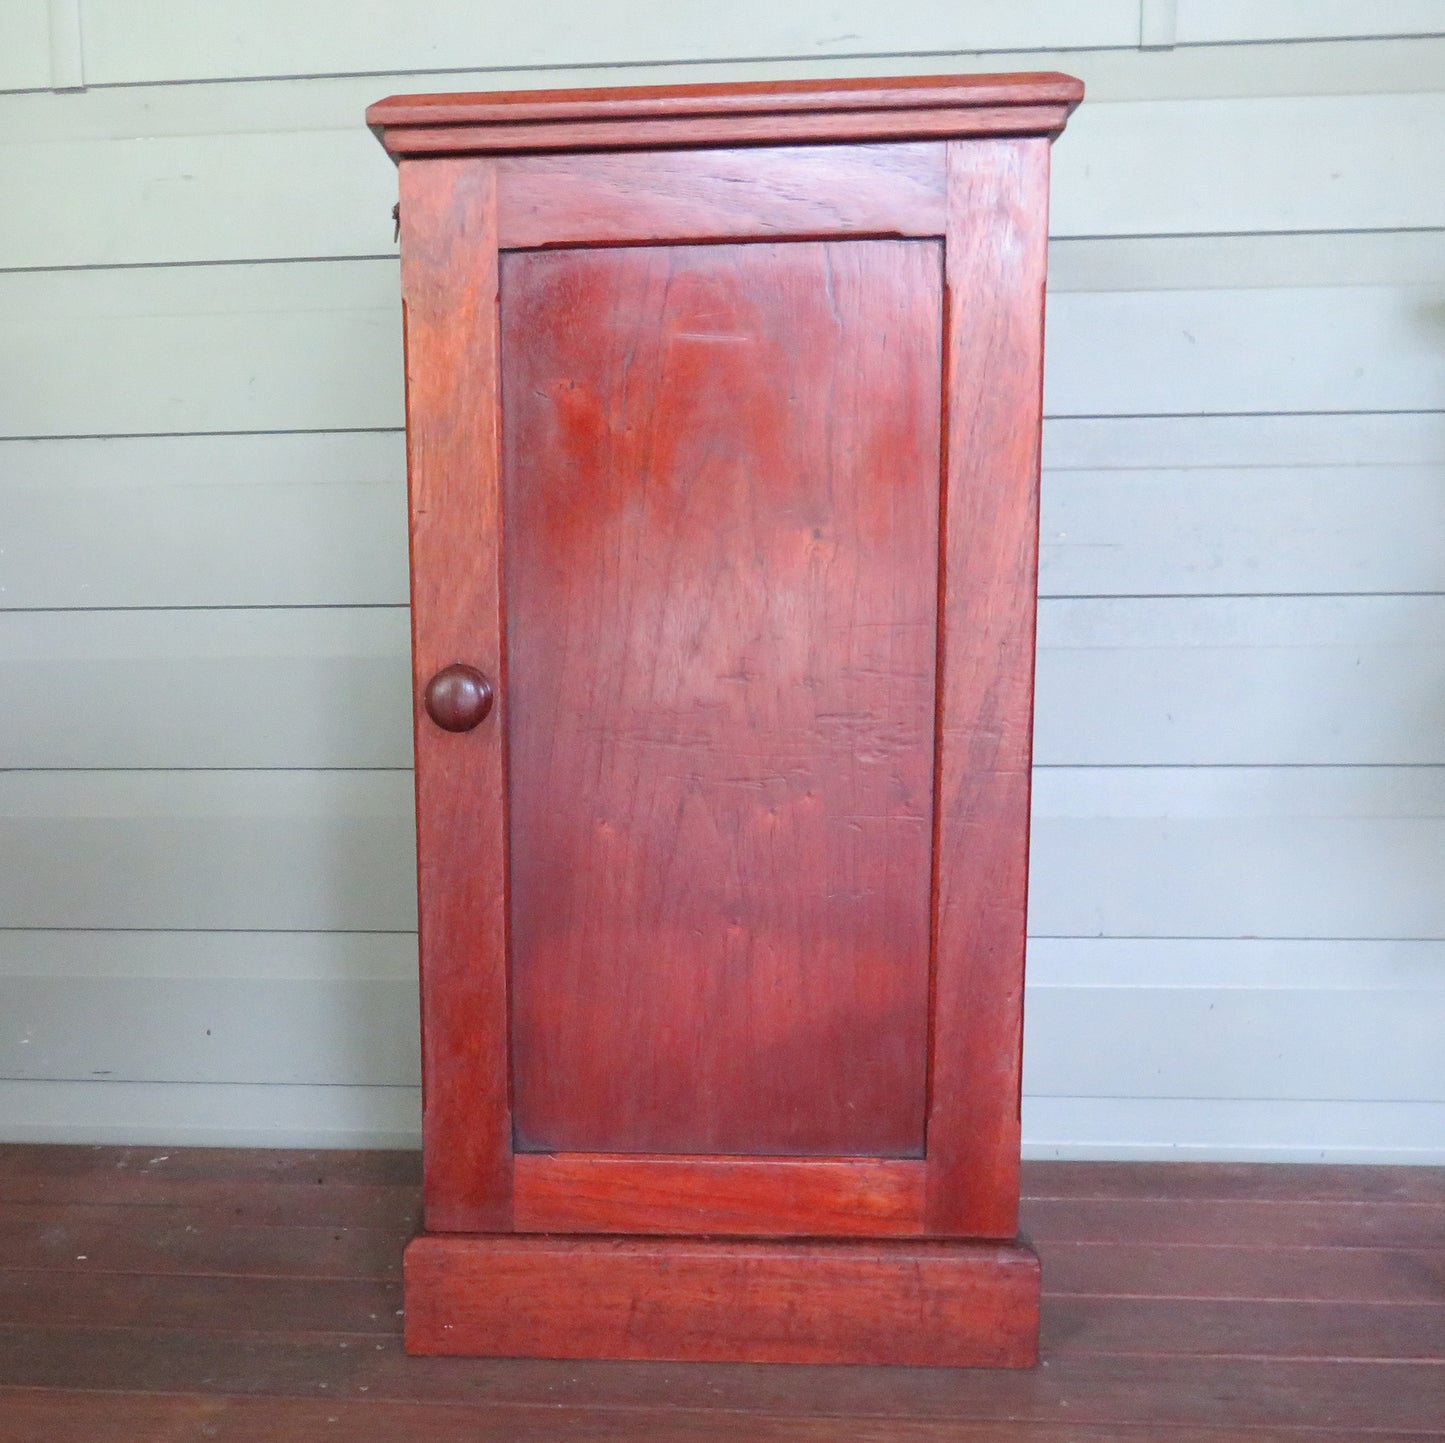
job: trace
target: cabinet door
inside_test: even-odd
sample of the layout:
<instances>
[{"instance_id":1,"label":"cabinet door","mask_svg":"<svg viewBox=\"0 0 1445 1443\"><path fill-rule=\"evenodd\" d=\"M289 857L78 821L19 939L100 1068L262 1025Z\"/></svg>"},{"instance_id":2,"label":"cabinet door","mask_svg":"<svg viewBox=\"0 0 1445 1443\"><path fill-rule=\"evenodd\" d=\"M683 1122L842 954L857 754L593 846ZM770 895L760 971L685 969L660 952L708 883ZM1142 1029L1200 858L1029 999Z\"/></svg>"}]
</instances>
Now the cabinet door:
<instances>
[{"instance_id":1,"label":"cabinet door","mask_svg":"<svg viewBox=\"0 0 1445 1443\"><path fill-rule=\"evenodd\" d=\"M1046 141L994 141L408 161L402 165L414 582L427 1224L433 1230L1012 1235L1015 1205ZM421 705L429 677L459 661L489 674L497 705L472 731L443 731Z\"/></svg>"}]
</instances>

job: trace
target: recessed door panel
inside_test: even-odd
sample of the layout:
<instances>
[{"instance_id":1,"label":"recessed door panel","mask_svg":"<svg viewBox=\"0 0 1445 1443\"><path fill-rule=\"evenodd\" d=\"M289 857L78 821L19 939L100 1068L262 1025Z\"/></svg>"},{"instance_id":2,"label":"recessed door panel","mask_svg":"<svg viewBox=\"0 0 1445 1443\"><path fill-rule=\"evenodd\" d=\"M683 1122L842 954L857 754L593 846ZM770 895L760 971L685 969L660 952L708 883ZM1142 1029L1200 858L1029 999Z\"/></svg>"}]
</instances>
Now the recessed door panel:
<instances>
[{"instance_id":1,"label":"recessed door panel","mask_svg":"<svg viewBox=\"0 0 1445 1443\"><path fill-rule=\"evenodd\" d=\"M506 252L501 265L503 540L507 659L513 1120L519 1151L906 1157L923 1154L927 1064L941 422L942 247L934 241L849 240Z\"/></svg>"}]
</instances>

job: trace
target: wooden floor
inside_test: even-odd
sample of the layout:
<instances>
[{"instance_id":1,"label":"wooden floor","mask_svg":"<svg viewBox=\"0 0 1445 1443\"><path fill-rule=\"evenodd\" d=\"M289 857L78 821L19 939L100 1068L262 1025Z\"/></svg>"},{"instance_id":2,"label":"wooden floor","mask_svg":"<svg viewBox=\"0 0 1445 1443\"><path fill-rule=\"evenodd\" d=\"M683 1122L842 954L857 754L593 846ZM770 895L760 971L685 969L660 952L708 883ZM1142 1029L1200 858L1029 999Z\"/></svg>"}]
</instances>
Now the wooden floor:
<instances>
[{"instance_id":1,"label":"wooden floor","mask_svg":"<svg viewBox=\"0 0 1445 1443\"><path fill-rule=\"evenodd\" d=\"M1445 1170L1200 1165L1042 1164L1026 1168L1025 1225L1044 1258L1044 1364L1035 1373L409 1359L400 1350L399 1256L417 1221L417 1162L414 1155L0 1146L0 1443L176 1443L180 1440L345 1440L349 1443L569 1440L687 1443L721 1439L922 1443L926 1440L1146 1440L1173 1443L1445 1438Z\"/></svg>"}]
</instances>

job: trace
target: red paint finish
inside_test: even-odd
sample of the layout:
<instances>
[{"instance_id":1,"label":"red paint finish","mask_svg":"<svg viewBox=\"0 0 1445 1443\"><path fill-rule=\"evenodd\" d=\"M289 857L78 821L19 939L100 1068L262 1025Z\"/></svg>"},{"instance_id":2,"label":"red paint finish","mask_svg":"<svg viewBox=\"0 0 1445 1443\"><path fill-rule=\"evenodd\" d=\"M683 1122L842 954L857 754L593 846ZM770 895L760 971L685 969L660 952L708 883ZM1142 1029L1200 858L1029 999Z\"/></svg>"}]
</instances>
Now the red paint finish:
<instances>
[{"instance_id":1,"label":"red paint finish","mask_svg":"<svg viewBox=\"0 0 1445 1443\"><path fill-rule=\"evenodd\" d=\"M489 714L494 701L494 690L485 676L474 667L458 663L442 669L426 685L423 695L426 712L433 722L444 730L452 732L469 731L481 723Z\"/></svg>"},{"instance_id":2,"label":"red paint finish","mask_svg":"<svg viewBox=\"0 0 1445 1443\"><path fill-rule=\"evenodd\" d=\"M941 252L934 242L855 241L588 250L507 255L502 270L503 435L509 666L514 1110L518 1147L546 1151L917 1156L924 1150L939 450Z\"/></svg>"},{"instance_id":3,"label":"red paint finish","mask_svg":"<svg viewBox=\"0 0 1445 1443\"><path fill-rule=\"evenodd\" d=\"M1017 1232L1019 1117L1036 596L1043 311L1047 239L1048 141L1036 139L950 143L947 260L949 294L944 562L939 691L935 976L926 1232L1006 1238Z\"/></svg>"},{"instance_id":4,"label":"red paint finish","mask_svg":"<svg viewBox=\"0 0 1445 1443\"><path fill-rule=\"evenodd\" d=\"M408 1346L414 1351L579 1356L1026 1365L1037 1333L1038 1270L1015 1236L1048 148L1082 91L1068 76L1028 75L397 98L369 113L401 165L417 716L426 1228L408 1255ZM428 681L448 666L483 674L495 696L432 691L442 729L425 710Z\"/></svg>"},{"instance_id":5,"label":"red paint finish","mask_svg":"<svg viewBox=\"0 0 1445 1443\"><path fill-rule=\"evenodd\" d=\"M881 1363L918 1366L1027 1367L1037 1362L1038 1259L1023 1245L905 1242L586 1239L494 1236L416 1239L406 1253L406 1326L408 1351L434 1354L795 1363Z\"/></svg>"},{"instance_id":6,"label":"red paint finish","mask_svg":"<svg viewBox=\"0 0 1445 1443\"><path fill-rule=\"evenodd\" d=\"M720 149L510 156L498 160L500 245L504 248L568 245L636 243L640 235L654 241L801 237L847 234L943 237L946 227L946 147L940 142L911 142L887 145L774 146L758 149Z\"/></svg>"},{"instance_id":7,"label":"red paint finish","mask_svg":"<svg viewBox=\"0 0 1445 1443\"><path fill-rule=\"evenodd\" d=\"M442 1231L507 1227L511 1210L511 1135L507 1076L505 768L506 687L502 651L498 454L495 167L484 159L446 159L401 167L402 282L405 307L418 847L426 1225ZM442 730L425 713L426 688L436 673L460 659L482 670L501 693L487 724L459 734Z\"/></svg>"},{"instance_id":8,"label":"red paint finish","mask_svg":"<svg viewBox=\"0 0 1445 1443\"><path fill-rule=\"evenodd\" d=\"M1005 75L787 81L630 88L392 97L369 107L367 119L391 154L497 153L557 150L655 149L677 145L782 144L805 139L838 142L886 138L896 140L1011 134L1057 135L1084 92L1080 81L1054 72Z\"/></svg>"},{"instance_id":9,"label":"red paint finish","mask_svg":"<svg viewBox=\"0 0 1445 1443\"><path fill-rule=\"evenodd\" d=\"M575 1154L520 1154L515 1158L515 1226L519 1231L593 1233L875 1236L920 1232L925 1165L916 1160L622 1156Z\"/></svg>"}]
</instances>

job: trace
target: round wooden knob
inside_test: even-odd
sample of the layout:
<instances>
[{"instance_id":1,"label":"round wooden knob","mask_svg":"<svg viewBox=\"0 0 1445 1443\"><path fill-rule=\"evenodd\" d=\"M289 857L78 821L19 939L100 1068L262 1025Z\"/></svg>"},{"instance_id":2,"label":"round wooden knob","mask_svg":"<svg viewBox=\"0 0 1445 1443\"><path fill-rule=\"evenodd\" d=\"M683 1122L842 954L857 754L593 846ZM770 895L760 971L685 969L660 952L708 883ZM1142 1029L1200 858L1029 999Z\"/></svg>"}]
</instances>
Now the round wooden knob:
<instances>
[{"instance_id":1,"label":"round wooden knob","mask_svg":"<svg viewBox=\"0 0 1445 1443\"><path fill-rule=\"evenodd\" d=\"M480 670L462 663L454 663L437 672L426 685L424 702L427 713L438 726L450 732L464 732L476 727L490 712L494 699L493 686Z\"/></svg>"}]
</instances>

